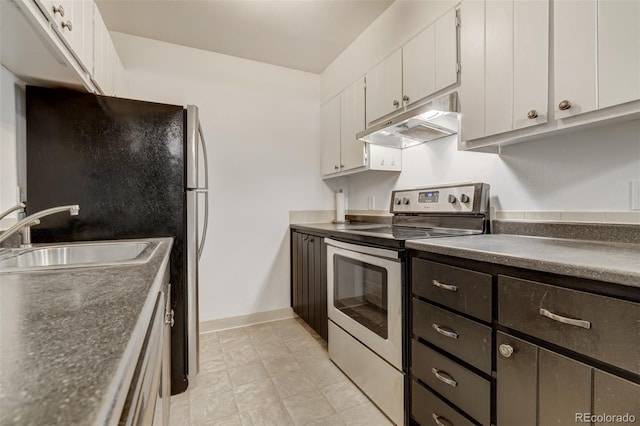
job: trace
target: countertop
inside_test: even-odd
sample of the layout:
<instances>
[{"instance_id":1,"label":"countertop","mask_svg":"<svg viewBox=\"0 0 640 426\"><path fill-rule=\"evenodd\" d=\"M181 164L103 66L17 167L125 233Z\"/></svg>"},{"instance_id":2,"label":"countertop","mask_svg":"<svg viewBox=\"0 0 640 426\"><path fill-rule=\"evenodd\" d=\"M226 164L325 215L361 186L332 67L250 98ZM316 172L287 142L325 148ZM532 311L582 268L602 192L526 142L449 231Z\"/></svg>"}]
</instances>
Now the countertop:
<instances>
[{"instance_id":1,"label":"countertop","mask_svg":"<svg viewBox=\"0 0 640 426\"><path fill-rule=\"evenodd\" d=\"M527 236L503 234L486 234L481 235L414 240L409 240L405 243L407 248L504 265L582 278L591 279L640 288L640 244L630 244Z\"/></svg>"},{"instance_id":2,"label":"countertop","mask_svg":"<svg viewBox=\"0 0 640 426\"><path fill-rule=\"evenodd\" d=\"M119 413L113 413L113 401L128 390L127 375L131 362L135 366L164 276L173 242L171 238L153 238L148 240L161 242L149 261L143 264L79 268L33 272L0 274L0 424L49 425L106 424L109 420L117 424Z\"/></svg>"}]
</instances>

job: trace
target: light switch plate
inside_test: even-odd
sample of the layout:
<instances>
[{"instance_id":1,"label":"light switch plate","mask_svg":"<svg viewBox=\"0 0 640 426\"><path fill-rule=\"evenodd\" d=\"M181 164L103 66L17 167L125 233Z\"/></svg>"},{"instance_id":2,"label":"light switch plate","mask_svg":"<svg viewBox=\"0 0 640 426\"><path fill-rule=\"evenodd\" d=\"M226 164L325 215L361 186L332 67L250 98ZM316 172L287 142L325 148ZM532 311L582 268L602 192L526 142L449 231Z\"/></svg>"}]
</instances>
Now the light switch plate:
<instances>
[{"instance_id":1,"label":"light switch plate","mask_svg":"<svg viewBox=\"0 0 640 426\"><path fill-rule=\"evenodd\" d=\"M634 210L640 210L640 179L636 180L631 181L631 209Z\"/></svg>"}]
</instances>

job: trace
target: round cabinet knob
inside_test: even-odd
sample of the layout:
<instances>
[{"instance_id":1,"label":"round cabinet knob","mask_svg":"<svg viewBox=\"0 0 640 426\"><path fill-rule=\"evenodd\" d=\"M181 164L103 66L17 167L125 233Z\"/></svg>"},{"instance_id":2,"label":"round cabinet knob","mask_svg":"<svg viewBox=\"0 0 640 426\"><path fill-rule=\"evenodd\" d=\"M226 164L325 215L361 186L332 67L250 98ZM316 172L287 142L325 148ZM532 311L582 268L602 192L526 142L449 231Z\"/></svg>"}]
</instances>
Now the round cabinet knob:
<instances>
[{"instance_id":1,"label":"round cabinet knob","mask_svg":"<svg viewBox=\"0 0 640 426\"><path fill-rule=\"evenodd\" d=\"M393 103L394 107L398 108L400 104L399 103L397 100L394 100Z\"/></svg>"},{"instance_id":2,"label":"round cabinet knob","mask_svg":"<svg viewBox=\"0 0 640 426\"><path fill-rule=\"evenodd\" d=\"M465 194L461 194L460 199L461 202L464 203L468 203L470 200L469 196Z\"/></svg>"},{"instance_id":3,"label":"round cabinet knob","mask_svg":"<svg viewBox=\"0 0 640 426\"><path fill-rule=\"evenodd\" d=\"M571 102L568 100L562 100L559 104L558 106L559 110L563 110L562 111L570 109L572 106Z\"/></svg>"},{"instance_id":4,"label":"round cabinet knob","mask_svg":"<svg viewBox=\"0 0 640 426\"><path fill-rule=\"evenodd\" d=\"M449 203L455 203L457 199L453 194L449 194L447 199Z\"/></svg>"},{"instance_id":5,"label":"round cabinet knob","mask_svg":"<svg viewBox=\"0 0 640 426\"><path fill-rule=\"evenodd\" d=\"M514 352L514 351L513 347L507 344L501 344L499 347L499 351L502 356L506 358L507 358L511 357Z\"/></svg>"},{"instance_id":6,"label":"round cabinet knob","mask_svg":"<svg viewBox=\"0 0 640 426\"><path fill-rule=\"evenodd\" d=\"M403 101L408 103L410 100L409 96L405 95L404 95L402 99Z\"/></svg>"},{"instance_id":7,"label":"round cabinet knob","mask_svg":"<svg viewBox=\"0 0 640 426\"><path fill-rule=\"evenodd\" d=\"M73 29L73 27L71 21L67 20L65 23L64 20L61 24L61 25L63 29L66 28L70 31L74 30Z\"/></svg>"},{"instance_id":8,"label":"round cabinet knob","mask_svg":"<svg viewBox=\"0 0 640 426\"><path fill-rule=\"evenodd\" d=\"M334 169L337 170L339 169L338 165L334 165Z\"/></svg>"},{"instance_id":9,"label":"round cabinet knob","mask_svg":"<svg viewBox=\"0 0 640 426\"><path fill-rule=\"evenodd\" d=\"M399 205L401 204L402 200L399 198L395 198L394 200L394 204Z\"/></svg>"},{"instance_id":10,"label":"round cabinet knob","mask_svg":"<svg viewBox=\"0 0 640 426\"><path fill-rule=\"evenodd\" d=\"M344 164L340 164L340 168L344 168L345 167Z\"/></svg>"},{"instance_id":11,"label":"round cabinet knob","mask_svg":"<svg viewBox=\"0 0 640 426\"><path fill-rule=\"evenodd\" d=\"M527 117L529 119L534 119L538 117L538 112L536 110L532 110L528 112Z\"/></svg>"},{"instance_id":12,"label":"round cabinet knob","mask_svg":"<svg viewBox=\"0 0 640 426\"><path fill-rule=\"evenodd\" d=\"M384 165L385 161L383 158L380 162L380 165Z\"/></svg>"},{"instance_id":13,"label":"round cabinet knob","mask_svg":"<svg viewBox=\"0 0 640 426\"><path fill-rule=\"evenodd\" d=\"M54 16L57 13L59 13L61 17L63 17L65 16L65 12L63 7L64 6L60 5L56 7L55 4L52 8Z\"/></svg>"},{"instance_id":14,"label":"round cabinet knob","mask_svg":"<svg viewBox=\"0 0 640 426\"><path fill-rule=\"evenodd\" d=\"M402 203L406 205L407 205L411 202L410 201L408 198L404 197L402 199Z\"/></svg>"}]
</instances>

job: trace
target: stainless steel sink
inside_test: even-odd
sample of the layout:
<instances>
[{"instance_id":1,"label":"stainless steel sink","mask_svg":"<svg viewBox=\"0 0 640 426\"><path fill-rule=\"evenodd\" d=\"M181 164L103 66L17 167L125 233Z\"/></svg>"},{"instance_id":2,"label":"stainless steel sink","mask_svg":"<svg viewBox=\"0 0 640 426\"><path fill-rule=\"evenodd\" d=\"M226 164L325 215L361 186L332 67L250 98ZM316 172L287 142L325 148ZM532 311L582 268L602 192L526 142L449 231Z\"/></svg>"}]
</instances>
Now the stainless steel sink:
<instances>
[{"instance_id":1,"label":"stainless steel sink","mask_svg":"<svg viewBox=\"0 0 640 426\"><path fill-rule=\"evenodd\" d=\"M61 243L45 245L24 249L14 249L0 253L0 273L86 267L135 264L147 262L160 243L156 241L131 240L129 241L118 241Z\"/></svg>"}]
</instances>

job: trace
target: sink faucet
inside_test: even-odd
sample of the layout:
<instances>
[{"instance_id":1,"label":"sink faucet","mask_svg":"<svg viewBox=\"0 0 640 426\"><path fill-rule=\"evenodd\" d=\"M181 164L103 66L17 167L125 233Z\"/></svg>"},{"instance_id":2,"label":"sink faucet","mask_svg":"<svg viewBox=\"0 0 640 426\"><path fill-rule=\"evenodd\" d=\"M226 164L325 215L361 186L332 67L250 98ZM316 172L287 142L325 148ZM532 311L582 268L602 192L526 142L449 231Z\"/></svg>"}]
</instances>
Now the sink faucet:
<instances>
[{"instance_id":1,"label":"sink faucet","mask_svg":"<svg viewBox=\"0 0 640 426\"><path fill-rule=\"evenodd\" d=\"M31 243L30 227L40 223L40 218L68 210L71 216L76 216L79 212L79 205L67 205L65 206L53 207L30 215L19 221L0 235L0 244L12 235L18 232L22 233L22 242L21 247L30 247Z\"/></svg>"},{"instance_id":2,"label":"sink faucet","mask_svg":"<svg viewBox=\"0 0 640 426\"><path fill-rule=\"evenodd\" d=\"M26 206L25 204L21 202L10 208L1 213L0 214L0 221L11 213L18 210L24 209Z\"/></svg>"}]
</instances>

